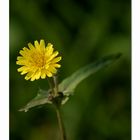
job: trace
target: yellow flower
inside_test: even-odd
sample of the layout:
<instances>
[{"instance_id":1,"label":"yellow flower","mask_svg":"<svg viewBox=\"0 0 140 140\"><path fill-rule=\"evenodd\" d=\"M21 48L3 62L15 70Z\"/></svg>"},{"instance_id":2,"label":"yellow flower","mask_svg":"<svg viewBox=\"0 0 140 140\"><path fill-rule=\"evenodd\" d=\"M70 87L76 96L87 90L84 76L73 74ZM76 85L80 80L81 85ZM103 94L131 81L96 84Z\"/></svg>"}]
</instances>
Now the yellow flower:
<instances>
[{"instance_id":1,"label":"yellow flower","mask_svg":"<svg viewBox=\"0 0 140 140\"><path fill-rule=\"evenodd\" d=\"M18 72L21 72L21 75L26 74L25 79L28 80L30 79L32 81L36 80L40 78L45 79L47 77L51 77L57 72L56 68L58 68L62 65L56 63L61 60L61 57L55 57L59 54L58 51L54 51L53 45L50 43L49 42L45 48L45 44L44 40L40 40L40 43L37 41L34 42L34 45L33 45L30 43L28 43L28 46L29 48L24 47L22 51L21 49L20 52L21 56L18 56L17 59L16 64L21 65L23 66L19 68L18 67Z\"/></svg>"}]
</instances>

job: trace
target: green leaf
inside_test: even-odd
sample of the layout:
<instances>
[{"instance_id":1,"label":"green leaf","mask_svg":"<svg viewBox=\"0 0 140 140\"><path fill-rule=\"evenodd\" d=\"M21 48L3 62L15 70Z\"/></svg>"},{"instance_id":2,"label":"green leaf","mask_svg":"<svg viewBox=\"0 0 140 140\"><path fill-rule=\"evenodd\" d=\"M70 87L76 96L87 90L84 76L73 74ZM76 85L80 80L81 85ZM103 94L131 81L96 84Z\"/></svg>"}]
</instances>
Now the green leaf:
<instances>
[{"instance_id":1,"label":"green leaf","mask_svg":"<svg viewBox=\"0 0 140 140\"><path fill-rule=\"evenodd\" d=\"M29 103L18 111L23 111L27 112L30 108L32 108L36 106L42 105L47 103L50 104L52 103L49 98L50 98L50 92L45 90L39 89L37 96L34 98L29 102L27 102Z\"/></svg>"},{"instance_id":2,"label":"green leaf","mask_svg":"<svg viewBox=\"0 0 140 140\"><path fill-rule=\"evenodd\" d=\"M82 68L81 68L75 72L70 76L63 80L59 85L59 92L61 92L66 96L68 96L72 94L79 83L86 78L92 74L96 73L96 72L105 67L111 64L121 56L121 53L116 53L118 54L114 54L112 55L106 56L100 59L95 62L88 65Z\"/></svg>"}]
</instances>

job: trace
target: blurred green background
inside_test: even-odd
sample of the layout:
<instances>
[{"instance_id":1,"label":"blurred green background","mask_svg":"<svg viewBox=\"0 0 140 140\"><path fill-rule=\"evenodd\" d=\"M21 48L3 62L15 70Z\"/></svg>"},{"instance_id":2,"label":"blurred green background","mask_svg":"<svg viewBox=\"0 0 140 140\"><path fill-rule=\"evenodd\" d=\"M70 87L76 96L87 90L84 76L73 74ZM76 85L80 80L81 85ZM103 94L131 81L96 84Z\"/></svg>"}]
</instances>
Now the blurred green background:
<instances>
[{"instance_id":1,"label":"blurred green background","mask_svg":"<svg viewBox=\"0 0 140 140\"><path fill-rule=\"evenodd\" d=\"M131 28L131 0L60 0L11 0L10 3L10 140L59 140L59 133L55 110L51 105L45 105L41 107L35 108L26 113L17 111L22 107L31 99L35 96L39 88L48 89L48 85L47 80L40 80L32 82L24 80L24 76L22 76L17 71L16 58L19 54L19 50L26 46L28 42L32 42L36 40L44 39L48 42L53 43L55 48L59 51L63 58L61 62L62 66L59 72L59 81L70 75L72 73L79 68L94 61L103 56L114 53L123 52L123 57L115 63L107 68L103 69L99 72L85 80L77 87L75 94L62 108L62 113L67 134L69 140L131 140L131 47L130 49L131 42L130 38Z\"/></svg>"}]
</instances>

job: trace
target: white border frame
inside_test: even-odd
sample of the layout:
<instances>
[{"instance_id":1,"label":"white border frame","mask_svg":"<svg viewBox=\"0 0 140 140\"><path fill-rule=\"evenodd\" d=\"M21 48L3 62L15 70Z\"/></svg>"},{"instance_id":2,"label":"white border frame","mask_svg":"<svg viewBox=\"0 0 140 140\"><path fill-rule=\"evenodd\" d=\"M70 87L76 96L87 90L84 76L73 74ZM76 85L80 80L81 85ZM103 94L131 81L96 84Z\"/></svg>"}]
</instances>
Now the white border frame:
<instances>
[{"instance_id":1,"label":"white border frame","mask_svg":"<svg viewBox=\"0 0 140 140\"><path fill-rule=\"evenodd\" d=\"M0 0L0 96L0 112L1 110L0 117L0 130L1 134L0 135L0 139L7 140L9 139L9 1L7 0ZM132 140L140 140L140 0L132 0L132 47L131 45L132 51Z\"/></svg>"},{"instance_id":2,"label":"white border frame","mask_svg":"<svg viewBox=\"0 0 140 140\"><path fill-rule=\"evenodd\" d=\"M9 138L9 0L0 0L0 112L1 110L0 117L0 139L3 140L8 140Z\"/></svg>"},{"instance_id":3,"label":"white border frame","mask_svg":"<svg viewBox=\"0 0 140 140\"><path fill-rule=\"evenodd\" d=\"M132 99L132 117L131 121L132 131L132 140L140 140L140 0L132 0L132 18L131 17L132 21L132 47L131 45L132 51L132 91L131 95Z\"/></svg>"}]
</instances>

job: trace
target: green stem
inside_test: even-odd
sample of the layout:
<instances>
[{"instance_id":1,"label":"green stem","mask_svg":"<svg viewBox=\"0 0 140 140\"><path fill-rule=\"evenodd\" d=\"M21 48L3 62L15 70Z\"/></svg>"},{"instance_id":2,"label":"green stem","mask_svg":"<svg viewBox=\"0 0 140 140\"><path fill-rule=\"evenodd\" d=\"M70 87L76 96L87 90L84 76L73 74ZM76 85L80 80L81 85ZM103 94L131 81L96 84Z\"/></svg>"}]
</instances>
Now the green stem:
<instances>
[{"instance_id":1,"label":"green stem","mask_svg":"<svg viewBox=\"0 0 140 140\"><path fill-rule=\"evenodd\" d=\"M58 88L57 77L55 76L53 76L54 88L54 93L56 97L58 94Z\"/></svg>"},{"instance_id":2,"label":"green stem","mask_svg":"<svg viewBox=\"0 0 140 140\"><path fill-rule=\"evenodd\" d=\"M50 88L52 91L52 95L54 96L55 95L54 86L52 83L52 80L49 78L47 78Z\"/></svg>"},{"instance_id":3,"label":"green stem","mask_svg":"<svg viewBox=\"0 0 140 140\"><path fill-rule=\"evenodd\" d=\"M67 140L66 137L66 135L63 122L62 119L60 111L60 104L58 103L55 104L54 102L55 107L58 121L59 128L60 130L60 134L61 140ZM48 79L49 84L51 89L52 89L52 93L54 96L55 97L59 96L58 95L58 88L57 77L55 76L53 76L53 79L54 85L52 85L51 81Z\"/></svg>"},{"instance_id":4,"label":"green stem","mask_svg":"<svg viewBox=\"0 0 140 140\"><path fill-rule=\"evenodd\" d=\"M60 112L60 108L58 107L56 107L56 112L59 126L60 132L61 140L66 140L66 135L64 127L62 120L61 113Z\"/></svg>"},{"instance_id":5,"label":"green stem","mask_svg":"<svg viewBox=\"0 0 140 140\"><path fill-rule=\"evenodd\" d=\"M60 111L60 105L58 104L56 104L56 111L58 122L59 127L60 131L61 140L66 140L66 135L63 122L62 119ZM58 96L58 87L57 78L58 77L54 76L53 75L54 87L55 85L54 90L55 94L54 92L55 96Z\"/></svg>"}]
</instances>

